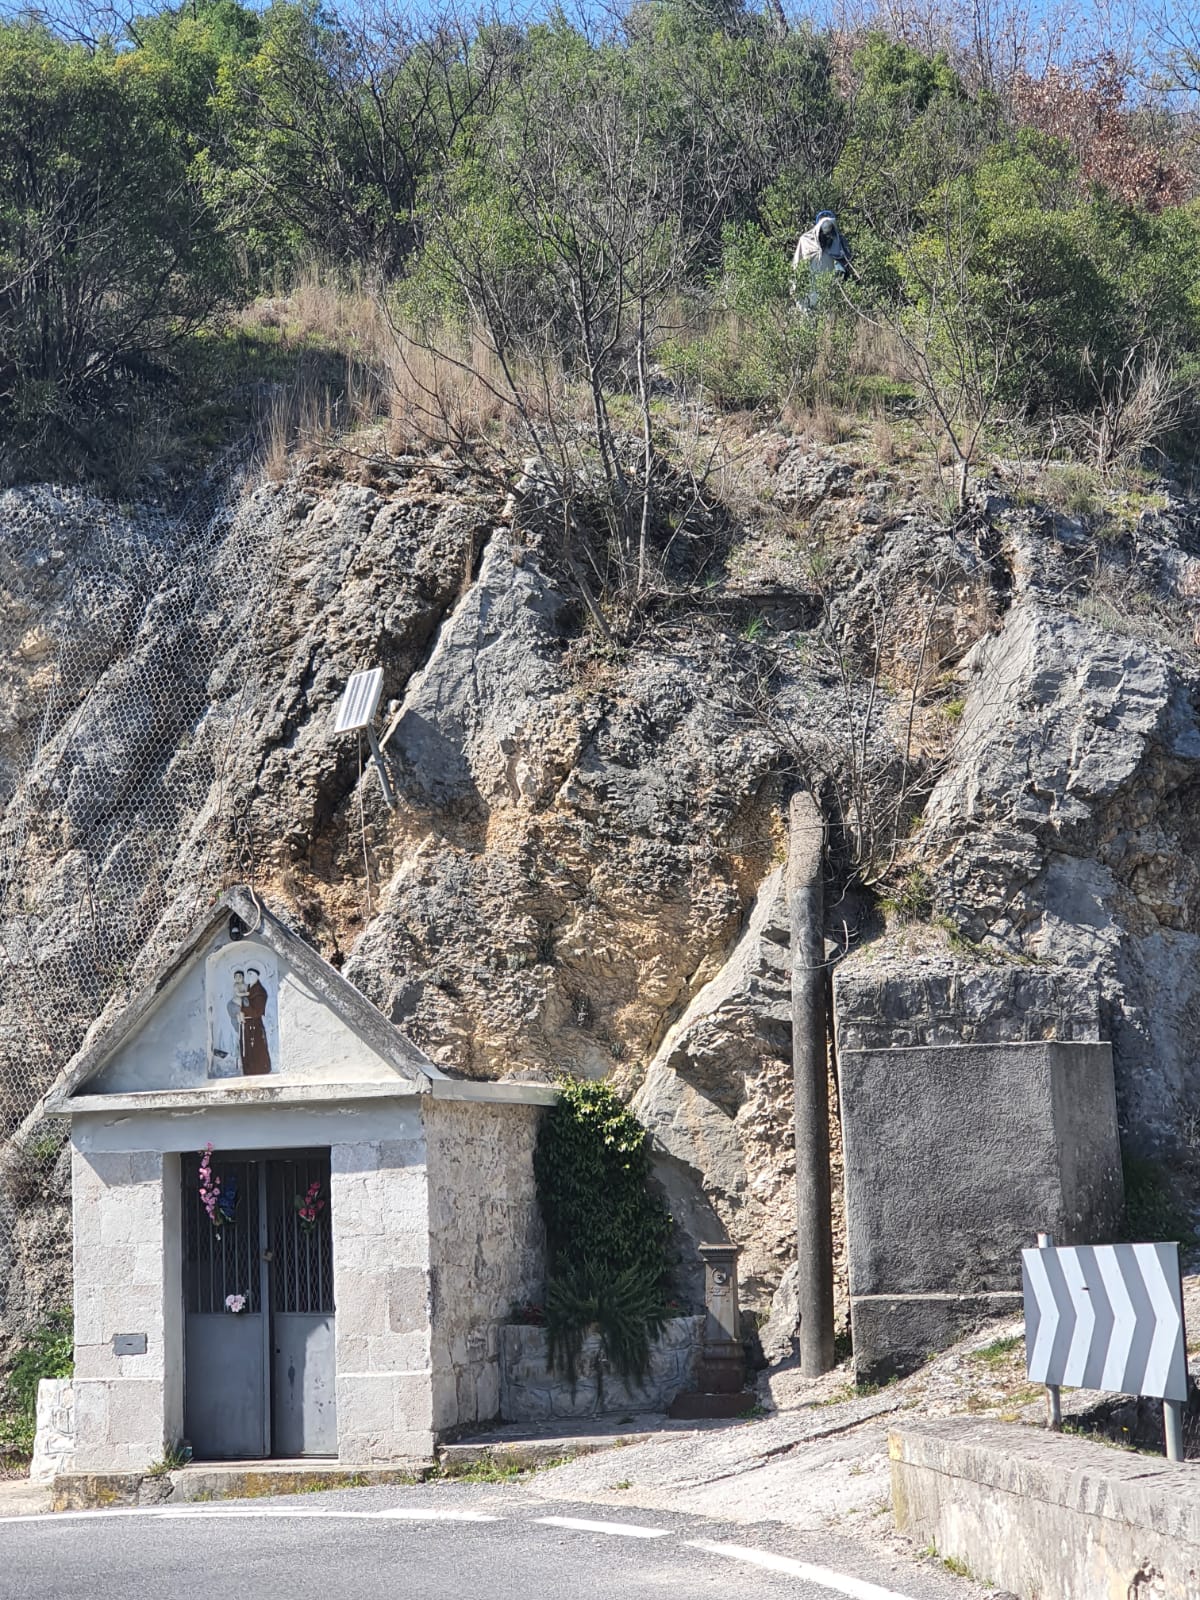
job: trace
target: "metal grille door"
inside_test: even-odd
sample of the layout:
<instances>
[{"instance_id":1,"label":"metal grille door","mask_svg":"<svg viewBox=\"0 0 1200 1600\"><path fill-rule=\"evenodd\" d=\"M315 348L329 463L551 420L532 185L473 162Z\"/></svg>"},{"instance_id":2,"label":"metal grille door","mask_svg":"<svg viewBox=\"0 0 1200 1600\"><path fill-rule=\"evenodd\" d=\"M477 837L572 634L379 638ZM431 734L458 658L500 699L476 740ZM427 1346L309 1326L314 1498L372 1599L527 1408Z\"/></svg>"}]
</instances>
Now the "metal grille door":
<instances>
[{"instance_id":1,"label":"metal grille door","mask_svg":"<svg viewBox=\"0 0 1200 1600\"><path fill-rule=\"evenodd\" d=\"M334 1312L332 1242L329 1205L330 1167L328 1156L274 1161L270 1164L269 1203L272 1262L272 1308L276 1314L325 1314ZM311 1193L314 1217L308 1218L302 1213Z\"/></svg>"},{"instance_id":2,"label":"metal grille door","mask_svg":"<svg viewBox=\"0 0 1200 1600\"><path fill-rule=\"evenodd\" d=\"M271 1159L211 1156L211 1179L219 1194L209 1213L200 1191L199 1157L184 1157L182 1227L185 1318L185 1434L198 1460L336 1455L333 1269L329 1153Z\"/></svg>"},{"instance_id":3,"label":"metal grille door","mask_svg":"<svg viewBox=\"0 0 1200 1600\"><path fill-rule=\"evenodd\" d=\"M271 1160L267 1177L267 1204L271 1250L272 1400L275 1454L283 1456L332 1455L337 1451L335 1389L333 1271L329 1155Z\"/></svg>"},{"instance_id":4,"label":"metal grille door","mask_svg":"<svg viewBox=\"0 0 1200 1600\"><path fill-rule=\"evenodd\" d=\"M263 1225L260 1169L257 1162L214 1155L211 1161L211 1178L221 1193L211 1218L200 1193L199 1157L183 1159L183 1265L185 1308L185 1434L197 1459L257 1459L269 1454L269 1420L266 1401L266 1355L268 1331L262 1267Z\"/></svg>"}]
</instances>

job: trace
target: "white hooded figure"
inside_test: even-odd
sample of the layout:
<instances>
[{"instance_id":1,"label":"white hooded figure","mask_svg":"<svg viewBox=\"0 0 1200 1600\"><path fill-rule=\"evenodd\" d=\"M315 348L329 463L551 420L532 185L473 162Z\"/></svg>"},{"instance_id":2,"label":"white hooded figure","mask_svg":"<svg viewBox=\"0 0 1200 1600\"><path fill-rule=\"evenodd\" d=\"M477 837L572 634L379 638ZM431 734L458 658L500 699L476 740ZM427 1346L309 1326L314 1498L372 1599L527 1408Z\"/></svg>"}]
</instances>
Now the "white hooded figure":
<instances>
[{"instance_id":1,"label":"white hooded figure","mask_svg":"<svg viewBox=\"0 0 1200 1600\"><path fill-rule=\"evenodd\" d=\"M815 308L818 302L817 277L833 272L843 277L851 272L849 251L837 226L836 217L830 211L820 211L816 216L814 226L799 237L792 263L792 293L797 303L805 302L809 308ZM807 263L809 279L807 294L803 293L800 277L802 263Z\"/></svg>"}]
</instances>

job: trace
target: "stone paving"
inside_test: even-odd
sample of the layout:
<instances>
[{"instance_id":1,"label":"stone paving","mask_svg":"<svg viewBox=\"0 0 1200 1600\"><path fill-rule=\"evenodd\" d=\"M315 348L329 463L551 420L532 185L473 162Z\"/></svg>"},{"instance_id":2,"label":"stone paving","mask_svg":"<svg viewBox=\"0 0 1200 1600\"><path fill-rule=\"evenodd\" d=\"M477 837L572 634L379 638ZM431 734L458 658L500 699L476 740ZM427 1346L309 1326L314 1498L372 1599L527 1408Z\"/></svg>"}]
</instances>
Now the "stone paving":
<instances>
[{"instance_id":1,"label":"stone paving","mask_svg":"<svg viewBox=\"0 0 1200 1600\"><path fill-rule=\"evenodd\" d=\"M30 1483L27 1478L0 1479L0 1519L10 1517L42 1514L50 1510L51 1501L50 1490L44 1486Z\"/></svg>"}]
</instances>

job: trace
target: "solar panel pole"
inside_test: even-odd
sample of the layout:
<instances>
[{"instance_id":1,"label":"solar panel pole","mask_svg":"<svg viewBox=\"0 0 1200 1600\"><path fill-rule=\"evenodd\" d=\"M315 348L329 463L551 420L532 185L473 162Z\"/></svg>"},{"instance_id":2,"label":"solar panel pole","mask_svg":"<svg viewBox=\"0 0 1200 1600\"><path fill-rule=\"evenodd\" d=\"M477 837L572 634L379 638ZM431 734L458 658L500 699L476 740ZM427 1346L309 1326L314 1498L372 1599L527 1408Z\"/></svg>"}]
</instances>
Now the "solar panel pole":
<instances>
[{"instance_id":1,"label":"solar panel pole","mask_svg":"<svg viewBox=\"0 0 1200 1600\"><path fill-rule=\"evenodd\" d=\"M382 691L383 669L377 667L352 674L344 690L335 713L333 732L335 736L351 732L366 732L373 763L378 774L385 802L389 810L396 810L396 798L374 727L374 720ZM360 766L361 770L361 745L360 741Z\"/></svg>"},{"instance_id":2,"label":"solar panel pole","mask_svg":"<svg viewBox=\"0 0 1200 1600\"><path fill-rule=\"evenodd\" d=\"M1046 1384L1046 1395L1047 1426L1049 1431L1060 1432L1062 1426L1060 1388L1058 1385ZM1038 1233L1037 1238L1038 1249L1053 1249L1054 1245L1053 1235L1046 1233Z\"/></svg>"},{"instance_id":3,"label":"solar panel pole","mask_svg":"<svg viewBox=\"0 0 1200 1600\"><path fill-rule=\"evenodd\" d=\"M386 805L389 810L396 810L396 800L373 723L367 723L366 732L373 761L379 777Z\"/></svg>"}]
</instances>

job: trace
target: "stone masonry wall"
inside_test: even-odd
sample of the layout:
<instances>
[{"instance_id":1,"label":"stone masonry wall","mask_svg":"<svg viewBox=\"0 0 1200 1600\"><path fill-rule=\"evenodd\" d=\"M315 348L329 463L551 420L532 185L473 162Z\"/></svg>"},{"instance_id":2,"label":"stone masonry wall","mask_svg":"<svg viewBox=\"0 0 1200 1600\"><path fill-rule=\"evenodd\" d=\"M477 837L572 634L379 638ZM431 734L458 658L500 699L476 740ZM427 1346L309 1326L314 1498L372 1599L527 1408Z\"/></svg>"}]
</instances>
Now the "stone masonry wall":
<instances>
[{"instance_id":1,"label":"stone masonry wall","mask_svg":"<svg viewBox=\"0 0 1200 1600\"><path fill-rule=\"evenodd\" d=\"M430 1369L429 1309L431 1292L425 1143L415 1116L411 1137L336 1145L331 1150L331 1210L334 1233L338 1439L340 1459L357 1465L431 1457L434 1443Z\"/></svg>"},{"instance_id":2,"label":"stone masonry wall","mask_svg":"<svg viewBox=\"0 0 1200 1600\"><path fill-rule=\"evenodd\" d=\"M670 1318L652 1347L649 1368L643 1383L626 1382L612 1372L602 1358L598 1333L589 1334L583 1342L576 1383L549 1367L547 1334L539 1327L509 1324L500 1330L502 1361L501 1414L505 1422L535 1422L585 1417L612 1412L663 1412L692 1381L695 1363L703 1344L704 1316Z\"/></svg>"},{"instance_id":3,"label":"stone masonry wall","mask_svg":"<svg viewBox=\"0 0 1200 1600\"><path fill-rule=\"evenodd\" d=\"M497 1418L501 1409L500 1333L515 1304L541 1297L545 1275L544 1239L534 1183L533 1154L542 1107L427 1100L424 1109L429 1168L429 1230L432 1270L432 1348L434 1429L440 1431Z\"/></svg>"},{"instance_id":4,"label":"stone masonry wall","mask_svg":"<svg viewBox=\"0 0 1200 1600\"><path fill-rule=\"evenodd\" d=\"M165 1440L172 1442L182 1434L182 1383L179 1363L178 1204L178 1160L151 1152L118 1153L75 1150L73 1161L75 1321L75 1409L78 1438L77 1470L137 1471L162 1457ZM146 1354L116 1356L111 1342L115 1333L145 1334ZM167 1261L176 1262L176 1273L163 1272Z\"/></svg>"}]
</instances>

